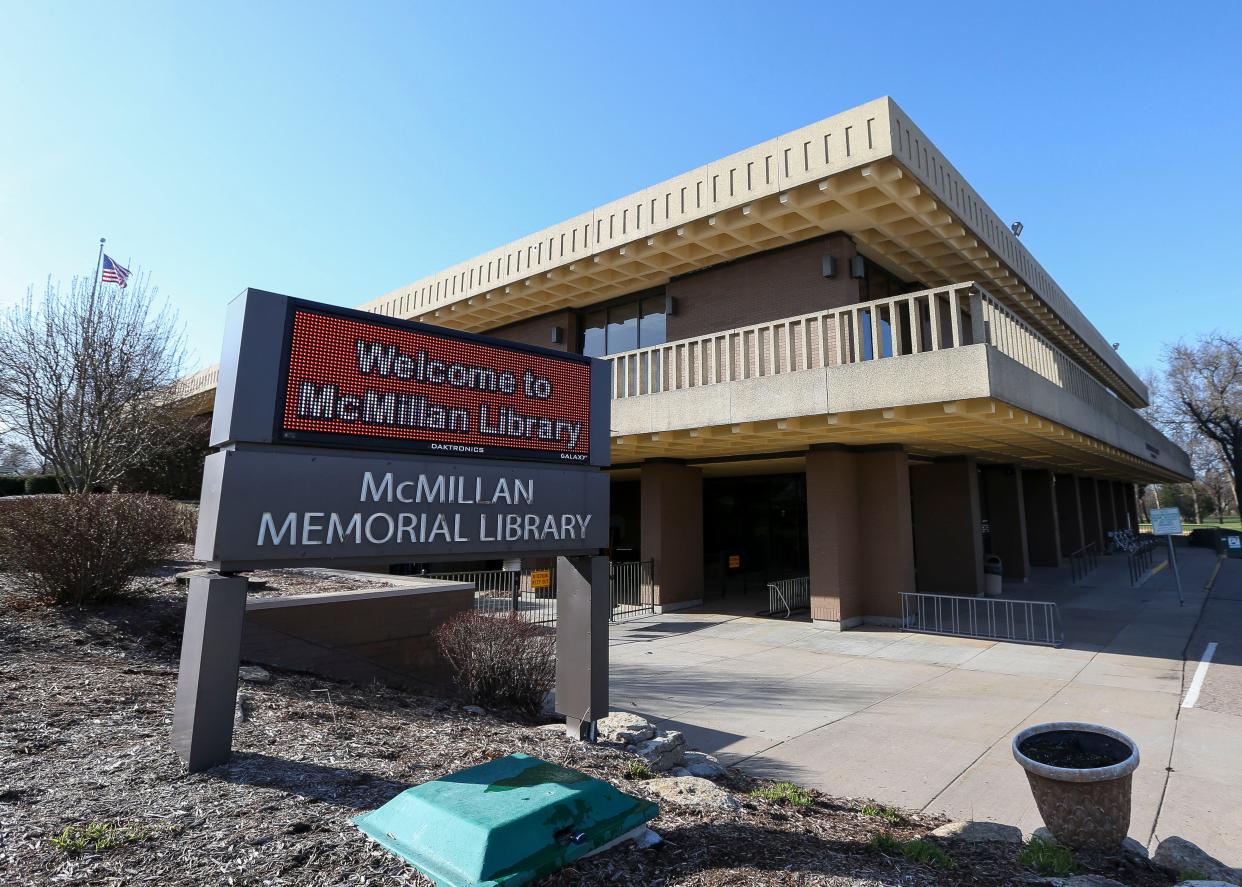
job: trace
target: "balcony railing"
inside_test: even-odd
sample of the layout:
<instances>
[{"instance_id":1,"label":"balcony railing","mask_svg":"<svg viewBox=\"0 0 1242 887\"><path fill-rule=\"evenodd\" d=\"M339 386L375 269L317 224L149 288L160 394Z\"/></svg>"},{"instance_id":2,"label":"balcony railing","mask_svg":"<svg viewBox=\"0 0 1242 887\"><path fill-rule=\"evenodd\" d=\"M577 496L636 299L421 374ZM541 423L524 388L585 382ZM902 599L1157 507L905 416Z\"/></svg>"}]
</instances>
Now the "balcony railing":
<instances>
[{"instance_id":1,"label":"balcony railing","mask_svg":"<svg viewBox=\"0 0 1242 887\"><path fill-rule=\"evenodd\" d=\"M1048 380L1098 408L1114 397L1068 356L975 283L961 283L758 324L616 354L607 358L613 366L613 397L618 399L910 355L986 342Z\"/></svg>"}]
</instances>

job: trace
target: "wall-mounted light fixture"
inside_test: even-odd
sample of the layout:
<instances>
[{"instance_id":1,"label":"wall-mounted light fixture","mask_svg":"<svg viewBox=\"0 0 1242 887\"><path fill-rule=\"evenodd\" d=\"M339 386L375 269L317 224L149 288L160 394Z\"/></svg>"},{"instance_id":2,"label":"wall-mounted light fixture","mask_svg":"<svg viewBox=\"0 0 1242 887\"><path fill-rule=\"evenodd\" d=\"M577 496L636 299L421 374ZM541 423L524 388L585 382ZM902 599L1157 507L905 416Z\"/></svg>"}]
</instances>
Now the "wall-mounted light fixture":
<instances>
[{"instance_id":1,"label":"wall-mounted light fixture","mask_svg":"<svg viewBox=\"0 0 1242 887\"><path fill-rule=\"evenodd\" d=\"M677 312L677 299L671 295L666 294L665 301L665 316L675 316Z\"/></svg>"},{"instance_id":2,"label":"wall-mounted light fixture","mask_svg":"<svg viewBox=\"0 0 1242 887\"><path fill-rule=\"evenodd\" d=\"M851 277L857 279L861 279L866 277L866 265L864 257L860 256L855 256L851 258L850 268L851 270Z\"/></svg>"},{"instance_id":3,"label":"wall-mounted light fixture","mask_svg":"<svg viewBox=\"0 0 1242 887\"><path fill-rule=\"evenodd\" d=\"M551 340L552 344L563 344L565 336L565 332L564 327L557 325L559 326L553 326L551 332Z\"/></svg>"},{"instance_id":4,"label":"wall-mounted light fixture","mask_svg":"<svg viewBox=\"0 0 1242 887\"><path fill-rule=\"evenodd\" d=\"M1018 221L1014 221L1010 226L1013 233L1016 237L1020 237L1024 228L1023 222Z\"/></svg>"},{"instance_id":5,"label":"wall-mounted light fixture","mask_svg":"<svg viewBox=\"0 0 1242 887\"><path fill-rule=\"evenodd\" d=\"M836 276L837 270L835 257L830 255L824 255L822 258L822 276L826 278L832 278Z\"/></svg>"}]
</instances>

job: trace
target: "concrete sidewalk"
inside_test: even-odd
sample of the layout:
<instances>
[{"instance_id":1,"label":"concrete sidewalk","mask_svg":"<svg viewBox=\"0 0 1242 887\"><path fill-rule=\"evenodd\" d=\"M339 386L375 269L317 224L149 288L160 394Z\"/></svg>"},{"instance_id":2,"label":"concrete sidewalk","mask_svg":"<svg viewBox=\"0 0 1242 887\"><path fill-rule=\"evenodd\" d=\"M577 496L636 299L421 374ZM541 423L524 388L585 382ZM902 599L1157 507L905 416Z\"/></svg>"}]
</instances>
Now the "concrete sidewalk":
<instances>
[{"instance_id":1,"label":"concrete sidewalk","mask_svg":"<svg viewBox=\"0 0 1242 887\"><path fill-rule=\"evenodd\" d=\"M1206 609L1204 587L1218 560L1207 550L1181 549L1180 557L1187 604L1179 607L1171 571L1158 572L1140 589L1129 588L1125 559L1111 556L1079 587L1070 586L1067 570L1046 570L1030 583L1005 589L1007 596L1058 601L1067 643L1060 649L911 634L879 627L836 633L802 622L696 612L666 614L614 627L611 634L612 708L635 711L686 734L688 742L756 775L811 785L838 796L863 797L960 818L995 820L1032 830L1042 824L1022 772L1010 755L1010 738L1022 727L1047 720L1080 720L1104 723L1124 731L1138 742L1144 760L1135 776L1131 835L1143 843L1177 833L1231 864L1242 862L1242 805L1228 802L1242 787L1233 749L1242 750L1242 679L1235 677L1242 660L1237 640L1220 645L1197 709L1179 708L1195 664L1182 668L1188 642L1197 658L1208 635L1242 636L1242 561L1225 561Z\"/></svg>"}]
</instances>

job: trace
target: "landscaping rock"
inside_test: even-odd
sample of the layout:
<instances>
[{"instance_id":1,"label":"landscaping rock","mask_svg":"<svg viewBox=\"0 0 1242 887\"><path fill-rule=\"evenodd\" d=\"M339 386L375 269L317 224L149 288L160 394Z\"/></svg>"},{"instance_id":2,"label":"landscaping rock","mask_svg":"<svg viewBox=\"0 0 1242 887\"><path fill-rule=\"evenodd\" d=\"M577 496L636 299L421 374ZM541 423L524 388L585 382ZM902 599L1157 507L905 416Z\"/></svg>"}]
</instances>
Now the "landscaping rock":
<instances>
[{"instance_id":1,"label":"landscaping rock","mask_svg":"<svg viewBox=\"0 0 1242 887\"><path fill-rule=\"evenodd\" d=\"M685 739L680 731L662 731L653 738L631 747L633 752L644 760L653 771L662 772L683 764L685 748Z\"/></svg>"},{"instance_id":2,"label":"landscaping rock","mask_svg":"<svg viewBox=\"0 0 1242 887\"><path fill-rule=\"evenodd\" d=\"M1227 865L1211 856L1190 841L1177 836L1172 836L1161 841L1152 857L1152 861L1157 865L1175 874L1190 871L1202 874L1209 880L1215 880L1234 885L1242 885L1242 872Z\"/></svg>"},{"instance_id":3,"label":"landscaping rock","mask_svg":"<svg viewBox=\"0 0 1242 887\"><path fill-rule=\"evenodd\" d=\"M683 766L691 775L709 779L716 779L726 775L726 769L714 756L698 751L685 751L683 758Z\"/></svg>"},{"instance_id":4,"label":"landscaping rock","mask_svg":"<svg viewBox=\"0 0 1242 887\"><path fill-rule=\"evenodd\" d=\"M936 837L973 843L980 842L997 842L1021 844L1023 837L1021 830L1014 826L984 821L955 821L933 830L931 834Z\"/></svg>"},{"instance_id":5,"label":"landscaping rock","mask_svg":"<svg viewBox=\"0 0 1242 887\"><path fill-rule=\"evenodd\" d=\"M486 713L484 708L474 705L465 705L462 710L466 712L477 715L483 715Z\"/></svg>"},{"instance_id":6,"label":"landscaping rock","mask_svg":"<svg viewBox=\"0 0 1242 887\"><path fill-rule=\"evenodd\" d=\"M1233 883L1213 880L1192 880L1180 882L1176 887L1237 887Z\"/></svg>"},{"instance_id":7,"label":"landscaping rock","mask_svg":"<svg viewBox=\"0 0 1242 887\"><path fill-rule=\"evenodd\" d=\"M688 776L684 777L666 777L643 781L642 786L661 799L679 805L704 809L735 811L741 809L741 803L732 795L717 786L709 780L699 777Z\"/></svg>"},{"instance_id":8,"label":"landscaping rock","mask_svg":"<svg viewBox=\"0 0 1242 887\"><path fill-rule=\"evenodd\" d=\"M252 683L265 684L272 682L272 674L260 666L240 666L238 675L240 680Z\"/></svg>"},{"instance_id":9,"label":"landscaping rock","mask_svg":"<svg viewBox=\"0 0 1242 887\"><path fill-rule=\"evenodd\" d=\"M1149 858L1149 852L1145 846L1133 838L1127 837L1124 841L1122 847L1122 854L1133 858L1137 860L1144 861Z\"/></svg>"},{"instance_id":10,"label":"landscaping rock","mask_svg":"<svg viewBox=\"0 0 1242 887\"><path fill-rule=\"evenodd\" d=\"M625 712L615 712L596 722L597 737L600 741L615 742L627 745L636 744L655 738L656 728L647 720L641 716Z\"/></svg>"}]
</instances>

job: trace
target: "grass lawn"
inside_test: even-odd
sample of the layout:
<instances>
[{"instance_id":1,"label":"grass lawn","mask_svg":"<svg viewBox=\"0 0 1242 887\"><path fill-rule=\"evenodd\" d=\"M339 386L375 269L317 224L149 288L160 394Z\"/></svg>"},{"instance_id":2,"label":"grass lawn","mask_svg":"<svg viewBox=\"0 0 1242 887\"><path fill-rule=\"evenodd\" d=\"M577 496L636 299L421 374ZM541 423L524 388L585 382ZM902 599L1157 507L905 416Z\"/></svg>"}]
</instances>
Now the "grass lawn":
<instances>
[{"instance_id":1,"label":"grass lawn","mask_svg":"<svg viewBox=\"0 0 1242 887\"><path fill-rule=\"evenodd\" d=\"M1188 533L1196 529L1203 528L1215 528L1242 529L1242 520L1237 517L1226 518L1223 522L1208 521L1210 522L1197 524L1183 520L1183 527L1185 532ZM1151 532L1151 524L1144 522L1139 524L1140 532Z\"/></svg>"}]
</instances>

